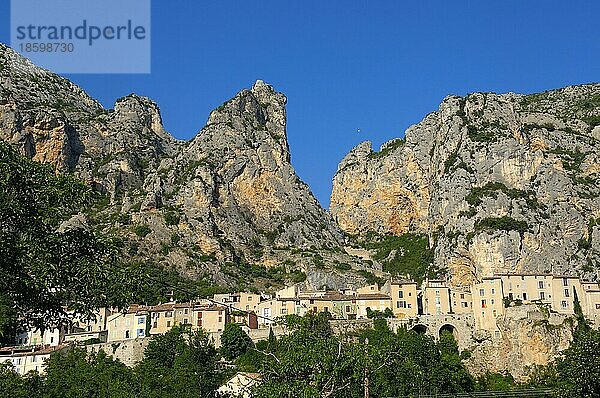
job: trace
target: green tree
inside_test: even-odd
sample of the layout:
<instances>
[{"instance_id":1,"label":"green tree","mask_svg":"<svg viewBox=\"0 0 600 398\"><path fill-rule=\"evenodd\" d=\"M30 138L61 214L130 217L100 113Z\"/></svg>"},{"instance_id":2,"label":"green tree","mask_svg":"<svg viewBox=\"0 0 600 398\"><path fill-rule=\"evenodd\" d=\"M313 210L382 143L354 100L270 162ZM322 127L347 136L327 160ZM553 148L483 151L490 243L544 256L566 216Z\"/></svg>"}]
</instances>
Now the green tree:
<instances>
[{"instance_id":1,"label":"green tree","mask_svg":"<svg viewBox=\"0 0 600 398\"><path fill-rule=\"evenodd\" d=\"M37 373L33 372L24 376L20 376L14 369L11 363L0 363L0 398L37 398L42 396L43 385L43 381Z\"/></svg>"},{"instance_id":2,"label":"green tree","mask_svg":"<svg viewBox=\"0 0 600 398\"><path fill-rule=\"evenodd\" d=\"M18 317L35 327L50 327L61 323L66 318L65 307L82 314L89 314L95 308L108 304L121 304L124 300L121 295L126 289L116 289L127 276L117 265L115 242L99 235L77 223L65 223L74 215L86 209L92 202L93 193L90 189L70 175L54 173L49 167L29 160L19 155L6 144L0 142L0 290L3 296L4 307L14 309Z\"/></svg>"},{"instance_id":3,"label":"green tree","mask_svg":"<svg viewBox=\"0 0 600 398\"><path fill-rule=\"evenodd\" d=\"M231 322L226 324L223 332L221 336L221 345L222 343L221 351L224 357L229 360L233 360L243 354L254 345L251 339L239 324Z\"/></svg>"},{"instance_id":4,"label":"green tree","mask_svg":"<svg viewBox=\"0 0 600 398\"><path fill-rule=\"evenodd\" d=\"M12 302L6 295L0 293L0 346L11 344L12 337L13 337L16 331L15 328L17 324L17 320L16 311Z\"/></svg>"},{"instance_id":5,"label":"green tree","mask_svg":"<svg viewBox=\"0 0 600 398\"><path fill-rule=\"evenodd\" d=\"M136 369L141 385L141 396L150 398L185 397L216 397L216 390L223 380L224 374L217 369L218 353L207 334L202 331L191 331L189 325L178 325L163 335L155 336L149 344L145 351L145 357Z\"/></svg>"},{"instance_id":6,"label":"green tree","mask_svg":"<svg viewBox=\"0 0 600 398\"><path fill-rule=\"evenodd\" d=\"M476 391L508 391L514 389L516 386L515 381L513 377L510 373L496 373L488 372L477 378L476 383Z\"/></svg>"},{"instance_id":7,"label":"green tree","mask_svg":"<svg viewBox=\"0 0 600 398\"><path fill-rule=\"evenodd\" d=\"M357 346L343 341L332 335L325 315L309 313L305 317L287 316L287 325L293 331L287 336L283 336L278 340L275 352L269 352L263 365L261 373L263 381L254 391L256 397L320 397L324 396L339 397L357 397L362 396L362 369L359 363L360 353L355 352Z\"/></svg>"},{"instance_id":8,"label":"green tree","mask_svg":"<svg viewBox=\"0 0 600 398\"><path fill-rule=\"evenodd\" d=\"M101 349L98 353L93 352L88 354L86 350L79 348L73 348L51 354L46 370L46 380L44 392L44 398L76 398L80 397L99 398L131 398L139 396L139 390L132 370L119 361L108 356Z\"/></svg>"},{"instance_id":9,"label":"green tree","mask_svg":"<svg viewBox=\"0 0 600 398\"><path fill-rule=\"evenodd\" d=\"M559 376L559 380L563 380L563 388L570 396L577 397L595 397L600 396L600 332L587 327L576 330L574 340L570 347L563 352L563 356L556 361L556 369Z\"/></svg>"}]
</instances>

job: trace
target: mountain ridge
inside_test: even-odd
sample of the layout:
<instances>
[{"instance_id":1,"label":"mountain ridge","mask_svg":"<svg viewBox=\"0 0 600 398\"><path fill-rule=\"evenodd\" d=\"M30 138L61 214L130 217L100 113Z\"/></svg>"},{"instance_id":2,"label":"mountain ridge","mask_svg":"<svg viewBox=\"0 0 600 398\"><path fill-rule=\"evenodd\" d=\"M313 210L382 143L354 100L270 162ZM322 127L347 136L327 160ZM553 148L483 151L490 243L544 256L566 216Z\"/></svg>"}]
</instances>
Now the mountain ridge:
<instances>
[{"instance_id":1,"label":"mountain ridge","mask_svg":"<svg viewBox=\"0 0 600 398\"><path fill-rule=\"evenodd\" d=\"M596 279L600 253L597 220L600 215L599 192L600 84L574 86L532 95L476 93L464 97L448 96L437 110L406 130L405 139L389 141L374 153L369 142L360 143L343 159L334 178L330 210L340 227L349 234L363 236L369 232L397 235L414 233L427 235L434 251L436 268L449 273L455 284L469 284L476 278L498 272L536 272L581 273Z\"/></svg>"},{"instance_id":2,"label":"mountain ridge","mask_svg":"<svg viewBox=\"0 0 600 398\"><path fill-rule=\"evenodd\" d=\"M53 164L57 171L74 173L106 196L90 213L91 219L107 232L116 233L124 239L124 250L134 259L157 262L195 278L207 277L220 284L230 285L253 283L242 264L258 264L266 268L263 283L299 281L304 276L312 287L334 287L361 282L365 279L345 265L343 271L324 265L334 262L350 263L356 270L372 266L343 252L344 237L329 215L319 204L307 185L299 179L290 163L291 156L287 142L285 96L259 79L250 89L244 89L209 114L206 125L189 141L177 140L164 129L158 105L148 98L131 94L116 100L113 109L105 109L82 90L67 80L35 66L3 45L0 49L2 94L0 98L0 137L34 160Z\"/></svg>"}]
</instances>

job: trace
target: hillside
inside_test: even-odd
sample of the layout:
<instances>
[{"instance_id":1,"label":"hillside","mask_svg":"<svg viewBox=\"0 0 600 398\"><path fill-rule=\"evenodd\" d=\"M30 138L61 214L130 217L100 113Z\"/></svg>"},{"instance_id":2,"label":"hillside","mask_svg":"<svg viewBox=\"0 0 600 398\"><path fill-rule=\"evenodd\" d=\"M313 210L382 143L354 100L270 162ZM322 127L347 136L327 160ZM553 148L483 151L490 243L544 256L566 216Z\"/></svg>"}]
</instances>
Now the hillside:
<instances>
[{"instance_id":1,"label":"hillside","mask_svg":"<svg viewBox=\"0 0 600 398\"><path fill-rule=\"evenodd\" d=\"M286 97L264 82L258 80L251 89L244 89L211 113L205 125L189 143L175 139L164 129L158 105L149 99L132 94L117 100L113 109L105 109L82 90L67 80L36 66L7 47L0 44L0 137L32 159L53 165L58 172L74 173L101 194L101 199L86 215L88 221L104 232L122 237L125 255L135 260L152 262L196 279L204 277L225 286L262 286L307 280L314 287L337 287L361 282L365 279L353 270L370 266L343 252L344 235L326 211L322 209L306 184L299 179L291 165L286 133Z\"/></svg>"},{"instance_id":2,"label":"hillside","mask_svg":"<svg viewBox=\"0 0 600 398\"><path fill-rule=\"evenodd\" d=\"M437 110L406 131L405 137L386 142L378 152L373 151L370 142L362 142L342 160L333 181L330 210L335 220L344 231L359 238L384 262L384 268L412 274L415 270L404 266L401 260L411 250L424 252L428 245L435 264L420 274L450 274L455 285L467 285L476 278L497 273L551 272L555 274L577 274L596 279L600 260L600 84L590 84L530 95L477 93L464 97L451 96L446 98Z\"/></svg>"}]
</instances>

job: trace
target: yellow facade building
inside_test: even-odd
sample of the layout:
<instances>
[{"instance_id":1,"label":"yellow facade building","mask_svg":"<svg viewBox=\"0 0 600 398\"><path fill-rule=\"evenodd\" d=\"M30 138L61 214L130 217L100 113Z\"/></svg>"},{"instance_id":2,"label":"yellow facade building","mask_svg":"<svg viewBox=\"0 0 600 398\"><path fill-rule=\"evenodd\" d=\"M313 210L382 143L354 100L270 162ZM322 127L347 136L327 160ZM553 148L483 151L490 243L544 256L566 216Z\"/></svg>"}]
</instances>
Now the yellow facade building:
<instances>
[{"instance_id":1,"label":"yellow facade building","mask_svg":"<svg viewBox=\"0 0 600 398\"><path fill-rule=\"evenodd\" d=\"M399 318L406 318L418 316L418 299L417 282L405 280L401 281L397 280L398 281L392 281L389 285L389 292L392 306L392 310L395 316Z\"/></svg>"},{"instance_id":2,"label":"yellow facade building","mask_svg":"<svg viewBox=\"0 0 600 398\"><path fill-rule=\"evenodd\" d=\"M422 295L423 299L423 313L426 315L442 315L451 313L450 289L443 280L430 280L426 282Z\"/></svg>"},{"instance_id":3,"label":"yellow facade building","mask_svg":"<svg viewBox=\"0 0 600 398\"><path fill-rule=\"evenodd\" d=\"M499 277L482 278L482 281L473 285L472 290L473 313L476 329L485 330L499 334L496 319L504 313L504 304L503 299L504 295L502 287L502 279Z\"/></svg>"},{"instance_id":4,"label":"yellow facade building","mask_svg":"<svg viewBox=\"0 0 600 398\"><path fill-rule=\"evenodd\" d=\"M471 314L473 310L473 305L472 294L470 289L458 288L450 288L451 297L452 311L456 314Z\"/></svg>"},{"instance_id":5,"label":"yellow facade building","mask_svg":"<svg viewBox=\"0 0 600 398\"><path fill-rule=\"evenodd\" d=\"M110 315L107 320L108 340L109 342L133 339L138 338L142 338L147 336L147 327L149 320L147 307L136 305L131 305L126 312L120 312Z\"/></svg>"}]
</instances>

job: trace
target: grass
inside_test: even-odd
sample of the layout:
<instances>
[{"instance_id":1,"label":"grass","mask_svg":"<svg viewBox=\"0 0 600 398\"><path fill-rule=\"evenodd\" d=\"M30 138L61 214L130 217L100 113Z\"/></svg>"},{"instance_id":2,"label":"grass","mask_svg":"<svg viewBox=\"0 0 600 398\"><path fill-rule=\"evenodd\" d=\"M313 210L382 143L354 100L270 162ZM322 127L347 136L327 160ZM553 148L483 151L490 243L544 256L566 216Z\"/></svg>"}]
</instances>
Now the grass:
<instances>
[{"instance_id":1,"label":"grass","mask_svg":"<svg viewBox=\"0 0 600 398\"><path fill-rule=\"evenodd\" d=\"M137 225L132 228L132 231L139 237L143 238L148 235L151 231L150 227L148 225L144 224L142 225Z\"/></svg>"},{"instance_id":2,"label":"grass","mask_svg":"<svg viewBox=\"0 0 600 398\"><path fill-rule=\"evenodd\" d=\"M167 226L172 226L180 224L181 216L179 212L178 209L171 207L164 209L163 212L163 217L164 221Z\"/></svg>"},{"instance_id":3,"label":"grass","mask_svg":"<svg viewBox=\"0 0 600 398\"><path fill-rule=\"evenodd\" d=\"M398 138L388 142L383 146L379 152L371 152L367 157L374 159L382 158L387 156L393 152L398 148L402 147L406 143L405 138Z\"/></svg>"},{"instance_id":4,"label":"grass","mask_svg":"<svg viewBox=\"0 0 600 398\"><path fill-rule=\"evenodd\" d=\"M558 147L553 149L548 150L548 153L554 154L558 155L561 159L563 164L564 170L572 172L580 172L580 167L586 156L586 154L582 152L578 148L574 151L563 149L562 147Z\"/></svg>"},{"instance_id":5,"label":"grass","mask_svg":"<svg viewBox=\"0 0 600 398\"><path fill-rule=\"evenodd\" d=\"M419 283L427 277L433 278L438 276L439 271L433 268L434 251L429 246L429 240L426 235L414 234L409 233L399 236L378 236L373 240L365 245L366 248L376 251L372 258L382 263L384 271L389 272L393 275L404 276L408 275L413 279ZM390 256L394 250L395 254Z\"/></svg>"},{"instance_id":6,"label":"grass","mask_svg":"<svg viewBox=\"0 0 600 398\"><path fill-rule=\"evenodd\" d=\"M497 230L512 231L518 231L519 233L523 233L529 230L529 225L524 221L519 221L509 216L505 216L501 217L490 217L479 220L475 223L475 231L493 231Z\"/></svg>"},{"instance_id":7,"label":"grass","mask_svg":"<svg viewBox=\"0 0 600 398\"><path fill-rule=\"evenodd\" d=\"M358 274L364 278L365 278L366 282L368 285L377 284L378 286L382 286L385 282L382 278L378 277L371 272L364 270L358 270L357 273Z\"/></svg>"},{"instance_id":8,"label":"grass","mask_svg":"<svg viewBox=\"0 0 600 398\"><path fill-rule=\"evenodd\" d=\"M458 159L458 155L456 151L450 155L444 163L444 169L445 173L448 173L453 165L455 164Z\"/></svg>"},{"instance_id":9,"label":"grass","mask_svg":"<svg viewBox=\"0 0 600 398\"><path fill-rule=\"evenodd\" d=\"M529 208L535 209L540 208L544 209L546 207L538 201L535 192L509 188L502 183L494 182L490 182L481 187L476 187L471 190L469 194L465 197L465 201L472 206L477 206L483 203L483 197L489 197L495 199L497 199L499 191L503 193L511 199L523 199Z\"/></svg>"},{"instance_id":10,"label":"grass","mask_svg":"<svg viewBox=\"0 0 600 398\"><path fill-rule=\"evenodd\" d=\"M497 138L493 131L478 128L472 125L467 125L467 135L471 141L482 142L494 142Z\"/></svg>"}]
</instances>

